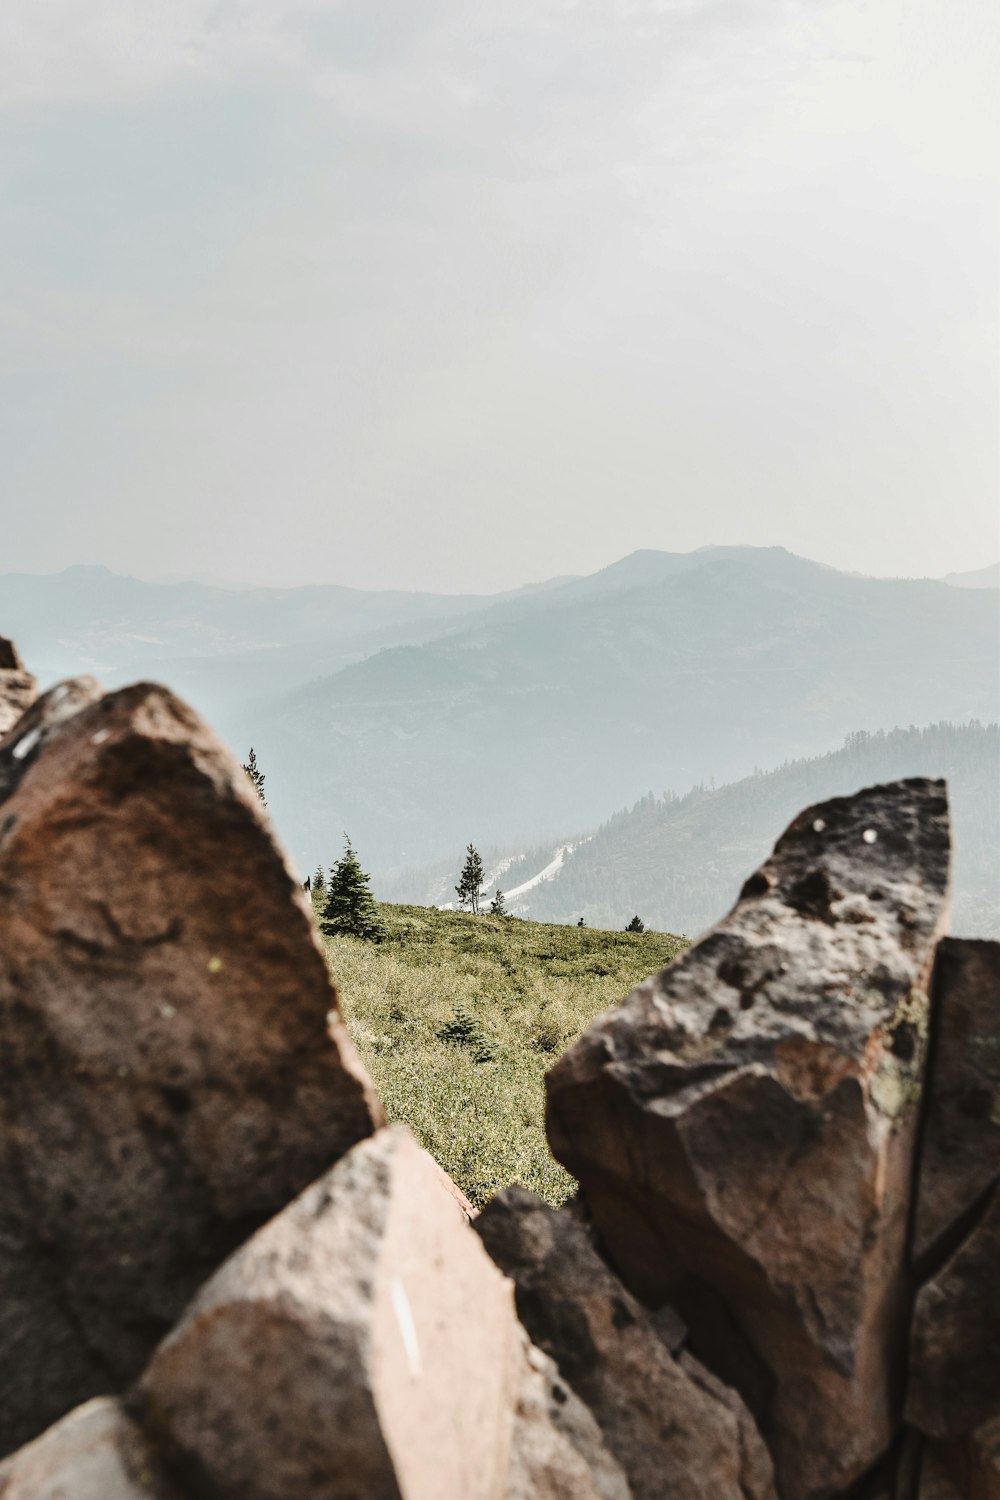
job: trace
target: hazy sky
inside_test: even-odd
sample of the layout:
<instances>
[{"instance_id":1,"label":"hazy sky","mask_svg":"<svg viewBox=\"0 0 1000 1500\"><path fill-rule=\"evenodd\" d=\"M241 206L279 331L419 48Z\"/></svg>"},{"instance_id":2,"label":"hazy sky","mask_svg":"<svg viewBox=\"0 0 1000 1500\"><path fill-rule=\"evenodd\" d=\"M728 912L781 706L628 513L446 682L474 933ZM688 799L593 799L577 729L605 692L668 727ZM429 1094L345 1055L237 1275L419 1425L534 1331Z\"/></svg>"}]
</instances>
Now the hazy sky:
<instances>
[{"instance_id":1,"label":"hazy sky","mask_svg":"<svg viewBox=\"0 0 1000 1500\"><path fill-rule=\"evenodd\" d=\"M836 565L874 572L935 574L979 566L999 556L996 115L988 97L996 70L996 0L157 0L4 0L0 12L0 271L2 571L95 562L147 576L190 572L257 581L490 590L562 572L588 572L639 546L683 550L710 543L778 543Z\"/></svg>"}]
</instances>

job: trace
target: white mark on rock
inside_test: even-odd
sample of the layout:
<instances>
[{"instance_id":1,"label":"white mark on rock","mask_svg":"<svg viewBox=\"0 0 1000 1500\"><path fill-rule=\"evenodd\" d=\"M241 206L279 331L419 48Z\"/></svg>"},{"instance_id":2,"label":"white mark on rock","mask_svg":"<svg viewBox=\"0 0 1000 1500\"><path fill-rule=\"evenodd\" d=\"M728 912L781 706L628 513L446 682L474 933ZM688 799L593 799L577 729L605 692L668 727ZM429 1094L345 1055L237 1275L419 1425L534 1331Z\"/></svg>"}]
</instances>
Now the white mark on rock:
<instances>
[{"instance_id":1,"label":"white mark on rock","mask_svg":"<svg viewBox=\"0 0 1000 1500\"><path fill-rule=\"evenodd\" d=\"M110 730L105 728L98 731L92 736L92 743L98 745L102 743L110 737Z\"/></svg>"},{"instance_id":2,"label":"white mark on rock","mask_svg":"<svg viewBox=\"0 0 1000 1500\"><path fill-rule=\"evenodd\" d=\"M159 1011L162 1018L169 1019L175 1015L175 1008L171 1005L167 1003L160 1006Z\"/></svg>"},{"instance_id":3,"label":"white mark on rock","mask_svg":"<svg viewBox=\"0 0 1000 1500\"><path fill-rule=\"evenodd\" d=\"M422 1372L419 1345L411 1307L404 1286L399 1278L394 1278L391 1284L391 1300L399 1329L411 1375L415 1378L419 1378Z\"/></svg>"},{"instance_id":4,"label":"white mark on rock","mask_svg":"<svg viewBox=\"0 0 1000 1500\"><path fill-rule=\"evenodd\" d=\"M20 760L26 757L38 743L41 737L40 730L36 728L29 731L13 748L11 752L14 758Z\"/></svg>"},{"instance_id":5,"label":"white mark on rock","mask_svg":"<svg viewBox=\"0 0 1000 1500\"><path fill-rule=\"evenodd\" d=\"M865 829L862 835L862 838L865 843L869 845L874 845L877 841L878 835L875 829Z\"/></svg>"},{"instance_id":6,"label":"white mark on rock","mask_svg":"<svg viewBox=\"0 0 1000 1500\"><path fill-rule=\"evenodd\" d=\"M216 955L209 958L206 966L209 973L216 974L222 971L223 965L223 959Z\"/></svg>"},{"instance_id":7,"label":"white mark on rock","mask_svg":"<svg viewBox=\"0 0 1000 1500\"><path fill-rule=\"evenodd\" d=\"M817 833L822 833L826 828L826 823L824 819L820 818L816 818L813 822L812 826L814 831Z\"/></svg>"}]
</instances>

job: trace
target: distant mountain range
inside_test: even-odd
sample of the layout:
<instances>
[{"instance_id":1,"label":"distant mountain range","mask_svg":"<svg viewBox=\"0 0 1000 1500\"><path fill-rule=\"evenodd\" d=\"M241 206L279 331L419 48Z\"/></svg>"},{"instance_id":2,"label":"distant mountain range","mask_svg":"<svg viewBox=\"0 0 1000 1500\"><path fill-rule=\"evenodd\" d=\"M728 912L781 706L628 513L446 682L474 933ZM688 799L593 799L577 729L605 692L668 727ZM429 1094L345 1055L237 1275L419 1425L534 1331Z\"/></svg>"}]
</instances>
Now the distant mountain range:
<instances>
[{"instance_id":1,"label":"distant mountain range","mask_svg":"<svg viewBox=\"0 0 1000 1500\"><path fill-rule=\"evenodd\" d=\"M589 926L621 928L636 913L652 928L694 936L725 914L746 878L769 853L782 829L806 806L882 781L916 775L944 775L948 782L954 840L952 931L961 935L1000 937L1000 725L993 723L851 734L843 748L821 757L795 761L718 788L699 786L682 797L647 795L630 808L617 813L596 830L519 853L495 851L487 859L488 895L501 885L512 913L541 921L571 922L583 917ZM385 890L389 899L427 904L454 904L457 860L401 878Z\"/></svg>"},{"instance_id":2,"label":"distant mountain range","mask_svg":"<svg viewBox=\"0 0 1000 1500\"><path fill-rule=\"evenodd\" d=\"M148 584L87 567L48 577L0 576L0 625L44 679L91 669L111 686L144 675L165 681L207 715L240 754L256 748L276 824L304 868L336 856L345 828L379 883L463 849L467 841L522 849L595 826L611 808L629 805L652 788L685 792L698 783L731 781L786 760L822 754L852 730L1000 718L1000 647L995 590L927 580L872 579L841 573L775 548L714 548L687 554L640 551L595 574L497 596L443 596L330 588L227 590L196 583Z\"/></svg>"},{"instance_id":3,"label":"distant mountain range","mask_svg":"<svg viewBox=\"0 0 1000 1500\"><path fill-rule=\"evenodd\" d=\"M946 574L943 581L953 586L969 588L1000 588L1000 561L977 570Z\"/></svg>"}]
</instances>

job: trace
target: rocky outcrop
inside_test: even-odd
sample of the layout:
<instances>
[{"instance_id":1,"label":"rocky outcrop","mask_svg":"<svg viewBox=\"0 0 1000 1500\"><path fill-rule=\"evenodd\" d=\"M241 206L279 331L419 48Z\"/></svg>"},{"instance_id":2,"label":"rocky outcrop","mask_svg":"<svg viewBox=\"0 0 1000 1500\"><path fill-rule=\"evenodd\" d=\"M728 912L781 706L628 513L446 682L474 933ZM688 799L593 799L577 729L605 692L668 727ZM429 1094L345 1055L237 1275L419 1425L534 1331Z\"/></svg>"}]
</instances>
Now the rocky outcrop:
<instances>
[{"instance_id":1,"label":"rocky outcrop","mask_svg":"<svg viewBox=\"0 0 1000 1500\"><path fill-rule=\"evenodd\" d=\"M0 738L6 735L37 696L37 683L35 678L25 670L14 643L0 635Z\"/></svg>"},{"instance_id":2,"label":"rocky outcrop","mask_svg":"<svg viewBox=\"0 0 1000 1500\"><path fill-rule=\"evenodd\" d=\"M741 1389L771 1447L783 1500L807 1500L846 1489L887 1449L898 1423L904 1377L908 1310L907 1238L931 965L945 910L950 853L944 783L916 780L880 787L807 810L794 821L727 918L681 958L596 1022L548 1075L548 1130L553 1152L580 1181L612 1261L629 1285L651 1304L671 1299L692 1329L693 1351Z\"/></svg>"},{"instance_id":3,"label":"rocky outcrop","mask_svg":"<svg viewBox=\"0 0 1000 1500\"><path fill-rule=\"evenodd\" d=\"M397 1500L496 1499L505 1493L560 1494L522 1476L553 1469L552 1450L571 1456L579 1478L589 1474L586 1454L572 1445L580 1420L561 1433L547 1418L515 1319L511 1285L498 1273L441 1181L439 1169L399 1126L360 1145L237 1253L204 1288L181 1323L155 1354L140 1388L182 1470L200 1473L221 1500ZM593 1495L615 1495L597 1474L589 1484ZM585 1439L592 1457L600 1444L592 1431ZM515 1444L515 1410L523 1427ZM512 1447L517 1455L510 1487Z\"/></svg>"},{"instance_id":4,"label":"rocky outcrop","mask_svg":"<svg viewBox=\"0 0 1000 1500\"><path fill-rule=\"evenodd\" d=\"M377 1123L381 1114L346 1036L299 884L274 845L243 771L195 715L166 690L144 684L105 696L85 680L57 688L36 703L0 745L0 1053L0 1453L27 1439L82 1399L127 1387L202 1282L228 1253Z\"/></svg>"},{"instance_id":5,"label":"rocky outcrop","mask_svg":"<svg viewBox=\"0 0 1000 1500\"><path fill-rule=\"evenodd\" d=\"M518 1314L533 1341L555 1361L566 1381L590 1407L608 1446L625 1471L635 1500L702 1500L772 1500L774 1493L770 1459L742 1402L689 1358L677 1362L640 1307L597 1254L580 1223L567 1212L557 1213L524 1189L510 1188L489 1203L476 1221L476 1229L498 1266L515 1281Z\"/></svg>"},{"instance_id":6,"label":"rocky outcrop","mask_svg":"<svg viewBox=\"0 0 1000 1500\"><path fill-rule=\"evenodd\" d=\"M145 685L108 695L84 678L30 703L0 744L0 1445L31 1440L0 1464L1 1500L569 1500L1000 1500L1000 945L938 940L946 903L949 831L942 783L903 781L810 809L794 822L727 918L684 956L595 1022L549 1074L549 1138L582 1187L558 1213L522 1189L507 1189L477 1217L459 1190L402 1128L387 1128L343 1030L307 905L243 772L191 712L163 689ZM0 645L0 712L4 674L22 670Z\"/></svg>"}]
</instances>

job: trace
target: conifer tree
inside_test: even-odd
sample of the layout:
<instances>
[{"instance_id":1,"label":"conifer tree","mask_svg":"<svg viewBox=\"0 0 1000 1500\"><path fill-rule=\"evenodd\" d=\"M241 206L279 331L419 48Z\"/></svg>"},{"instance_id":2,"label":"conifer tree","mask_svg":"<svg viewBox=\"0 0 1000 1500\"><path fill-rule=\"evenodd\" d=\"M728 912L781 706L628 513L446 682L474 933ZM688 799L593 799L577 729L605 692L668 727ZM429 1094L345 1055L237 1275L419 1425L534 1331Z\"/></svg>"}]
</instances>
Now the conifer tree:
<instances>
[{"instance_id":1,"label":"conifer tree","mask_svg":"<svg viewBox=\"0 0 1000 1500\"><path fill-rule=\"evenodd\" d=\"M330 871L326 884L326 896L320 928L327 935L349 935L375 942L381 941L385 935L385 928L370 886L370 878L362 868L349 838L345 834L345 850L341 858Z\"/></svg>"},{"instance_id":2,"label":"conifer tree","mask_svg":"<svg viewBox=\"0 0 1000 1500\"><path fill-rule=\"evenodd\" d=\"M645 929L645 924L636 913L626 927L624 931L634 933L642 933Z\"/></svg>"},{"instance_id":3,"label":"conifer tree","mask_svg":"<svg viewBox=\"0 0 1000 1500\"><path fill-rule=\"evenodd\" d=\"M318 914L322 913L325 905L326 897L326 878L322 865L318 864L316 870L311 878L311 895L314 911Z\"/></svg>"},{"instance_id":4,"label":"conifer tree","mask_svg":"<svg viewBox=\"0 0 1000 1500\"><path fill-rule=\"evenodd\" d=\"M504 895L501 889L498 887L491 902L490 909L490 914L496 916L504 917L508 915Z\"/></svg>"},{"instance_id":5,"label":"conifer tree","mask_svg":"<svg viewBox=\"0 0 1000 1500\"><path fill-rule=\"evenodd\" d=\"M459 884L455 888L460 906L469 908L473 914L480 914L481 908L480 903L484 872L482 861L474 846L470 843L467 847L466 859L461 872Z\"/></svg>"},{"instance_id":6,"label":"conifer tree","mask_svg":"<svg viewBox=\"0 0 1000 1500\"><path fill-rule=\"evenodd\" d=\"M249 752L248 761L242 767L252 784L263 805L267 805L264 791L265 777L257 763L254 749L251 745Z\"/></svg>"}]
</instances>

